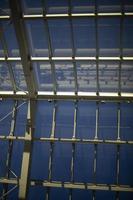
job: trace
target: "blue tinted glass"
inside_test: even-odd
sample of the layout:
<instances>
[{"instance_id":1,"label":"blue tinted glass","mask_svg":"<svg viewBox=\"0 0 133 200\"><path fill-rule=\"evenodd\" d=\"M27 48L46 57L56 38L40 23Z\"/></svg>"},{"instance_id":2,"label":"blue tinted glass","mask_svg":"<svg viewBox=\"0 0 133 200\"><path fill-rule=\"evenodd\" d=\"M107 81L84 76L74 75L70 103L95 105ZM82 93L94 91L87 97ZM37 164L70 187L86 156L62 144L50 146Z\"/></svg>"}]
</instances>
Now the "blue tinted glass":
<instances>
[{"instance_id":1,"label":"blue tinted glass","mask_svg":"<svg viewBox=\"0 0 133 200\"><path fill-rule=\"evenodd\" d=\"M17 89L20 90L27 90L27 88L24 74L22 64L19 62L12 62L11 64L13 71L14 76Z\"/></svg>"},{"instance_id":2,"label":"blue tinted glass","mask_svg":"<svg viewBox=\"0 0 133 200\"><path fill-rule=\"evenodd\" d=\"M34 69L36 76L37 81L39 90L42 91L52 91L53 87L52 73L51 68L51 64L48 62L35 62L33 63Z\"/></svg>"},{"instance_id":3,"label":"blue tinted glass","mask_svg":"<svg viewBox=\"0 0 133 200\"><path fill-rule=\"evenodd\" d=\"M6 168L7 170L6 166L6 162L8 150L8 142L6 141L0 141L0 153L1 151L0 158L0 177L2 177L6 176Z\"/></svg>"},{"instance_id":4,"label":"blue tinted glass","mask_svg":"<svg viewBox=\"0 0 133 200\"><path fill-rule=\"evenodd\" d=\"M24 13L27 14L38 14L42 13L42 5L41 0L21 0L23 7Z\"/></svg>"},{"instance_id":5,"label":"blue tinted glass","mask_svg":"<svg viewBox=\"0 0 133 200\"><path fill-rule=\"evenodd\" d=\"M111 191L96 191L96 200L115 200L116 198L116 193Z\"/></svg>"},{"instance_id":6,"label":"blue tinted glass","mask_svg":"<svg viewBox=\"0 0 133 200\"><path fill-rule=\"evenodd\" d=\"M98 5L98 11L101 12L117 12L121 11L121 0L113 0L109 1L105 0L99 0L97 1Z\"/></svg>"},{"instance_id":7,"label":"blue tinted glass","mask_svg":"<svg viewBox=\"0 0 133 200\"><path fill-rule=\"evenodd\" d=\"M0 3L0 15L9 15L10 14L9 1L7 0L1 0Z\"/></svg>"},{"instance_id":8,"label":"blue tinted glass","mask_svg":"<svg viewBox=\"0 0 133 200\"><path fill-rule=\"evenodd\" d=\"M43 56L48 57L49 55L48 49L47 36L46 29L46 25L44 21L45 20L29 20L27 21L26 22L27 31L29 39L29 41L28 39L31 55L34 56Z\"/></svg>"},{"instance_id":9,"label":"blue tinted glass","mask_svg":"<svg viewBox=\"0 0 133 200\"><path fill-rule=\"evenodd\" d=\"M124 199L128 200L132 200L133 198L133 193L131 192L121 192L119 193L120 199L121 200L126 200Z\"/></svg>"},{"instance_id":10,"label":"blue tinted glass","mask_svg":"<svg viewBox=\"0 0 133 200\"><path fill-rule=\"evenodd\" d=\"M112 62L109 61L105 62L99 62L99 79L100 91L105 92L116 92L118 91L118 87L119 73L119 62L114 61Z\"/></svg>"},{"instance_id":11,"label":"blue tinted glass","mask_svg":"<svg viewBox=\"0 0 133 200\"><path fill-rule=\"evenodd\" d=\"M19 51L18 43L17 40L14 28L12 23L9 22L11 21L2 21L1 24L2 27L4 32L6 42L8 50L8 56L10 56L15 57L20 56Z\"/></svg>"},{"instance_id":12,"label":"blue tinted glass","mask_svg":"<svg viewBox=\"0 0 133 200\"><path fill-rule=\"evenodd\" d=\"M24 147L24 142L20 141L14 141L13 144L12 157L11 161L11 165L10 170L11 168L12 172L14 172L18 178L20 177L21 169L22 159ZM13 174L13 173L10 172L10 176L11 178L15 178Z\"/></svg>"},{"instance_id":13,"label":"blue tinted glass","mask_svg":"<svg viewBox=\"0 0 133 200\"><path fill-rule=\"evenodd\" d=\"M114 184L116 181L116 150L116 145L99 144L97 150L97 164L96 175L96 179L97 183L102 184Z\"/></svg>"},{"instance_id":14,"label":"blue tinted glass","mask_svg":"<svg viewBox=\"0 0 133 200\"><path fill-rule=\"evenodd\" d=\"M94 102L82 102L84 101L78 103L77 122L76 137L83 139L93 139L95 135L96 116L96 103Z\"/></svg>"},{"instance_id":15,"label":"blue tinted glass","mask_svg":"<svg viewBox=\"0 0 133 200\"><path fill-rule=\"evenodd\" d=\"M31 170L31 179L44 180L46 180L48 177L48 172L49 158L50 144L48 143L46 143L38 141L39 142L34 142L33 149L32 159Z\"/></svg>"},{"instance_id":16,"label":"blue tinted glass","mask_svg":"<svg viewBox=\"0 0 133 200\"><path fill-rule=\"evenodd\" d=\"M4 52L3 47L1 41L0 42L0 57L4 57Z\"/></svg>"},{"instance_id":17,"label":"blue tinted glass","mask_svg":"<svg viewBox=\"0 0 133 200\"><path fill-rule=\"evenodd\" d=\"M8 191L11 190L14 192L9 192L8 196L8 200L9 199L17 200L18 198L19 188L18 187L14 189L12 189L16 186L12 184L9 184L8 187Z\"/></svg>"},{"instance_id":18,"label":"blue tinted glass","mask_svg":"<svg viewBox=\"0 0 133 200\"><path fill-rule=\"evenodd\" d=\"M58 200L63 198L63 200L68 200L69 196L69 190L60 188L51 188L50 191L50 196L49 200L52 200L57 199Z\"/></svg>"},{"instance_id":19,"label":"blue tinted glass","mask_svg":"<svg viewBox=\"0 0 133 200\"><path fill-rule=\"evenodd\" d=\"M0 62L0 90L3 91L1 90L6 90L7 91L12 90L12 86L9 73L8 67L6 63L2 62Z\"/></svg>"},{"instance_id":20,"label":"blue tinted glass","mask_svg":"<svg viewBox=\"0 0 133 200\"><path fill-rule=\"evenodd\" d=\"M88 92L96 92L96 84L97 86L96 77L96 63L91 61L87 62L76 62L77 67L77 71L78 87L79 91Z\"/></svg>"},{"instance_id":21,"label":"blue tinted glass","mask_svg":"<svg viewBox=\"0 0 133 200\"><path fill-rule=\"evenodd\" d=\"M94 145L82 144L77 144L76 146L74 158L74 181L77 182L82 182L84 183L93 182L93 169L94 165L93 167L94 157Z\"/></svg>"},{"instance_id":22,"label":"blue tinted glass","mask_svg":"<svg viewBox=\"0 0 133 200\"><path fill-rule=\"evenodd\" d=\"M124 8L125 12L133 12L133 1L131 0L123 0Z\"/></svg>"},{"instance_id":23,"label":"blue tinted glass","mask_svg":"<svg viewBox=\"0 0 133 200\"><path fill-rule=\"evenodd\" d=\"M53 111L53 104L52 102L44 101L38 101L37 106L36 118L35 125L35 137L50 137L52 128Z\"/></svg>"},{"instance_id":24,"label":"blue tinted glass","mask_svg":"<svg viewBox=\"0 0 133 200\"><path fill-rule=\"evenodd\" d=\"M132 38L133 32L133 27L132 18L127 17L125 18L124 19L124 23L123 38L123 52L124 56L132 56L133 54L133 36Z\"/></svg>"},{"instance_id":25,"label":"blue tinted glass","mask_svg":"<svg viewBox=\"0 0 133 200\"><path fill-rule=\"evenodd\" d=\"M49 25L50 34L51 38L53 54L53 56L59 56L57 57L66 56L72 56L71 35L70 29L70 25L68 19L52 19L48 21Z\"/></svg>"},{"instance_id":26,"label":"blue tinted glass","mask_svg":"<svg viewBox=\"0 0 133 200\"><path fill-rule=\"evenodd\" d=\"M1 131L0 135L9 135L10 131L11 122L12 116L13 105L13 101L11 100L6 100L2 101L1 99L0 104L0 133ZM6 127L5 125L6 123Z\"/></svg>"},{"instance_id":27,"label":"blue tinted glass","mask_svg":"<svg viewBox=\"0 0 133 200\"><path fill-rule=\"evenodd\" d=\"M63 143L55 143L54 148L53 155L52 172L52 180L55 181L70 181L71 173L71 164L72 150L72 146L71 144Z\"/></svg>"},{"instance_id":28,"label":"blue tinted glass","mask_svg":"<svg viewBox=\"0 0 133 200\"><path fill-rule=\"evenodd\" d=\"M26 129L27 115L27 103L22 101L19 102L17 108L18 106L16 117L15 133L16 136L24 136L25 134Z\"/></svg>"},{"instance_id":29,"label":"blue tinted glass","mask_svg":"<svg viewBox=\"0 0 133 200\"><path fill-rule=\"evenodd\" d=\"M58 102L57 106L56 119L56 126L55 137L64 138L72 138L73 133L74 121L74 102Z\"/></svg>"},{"instance_id":30,"label":"blue tinted glass","mask_svg":"<svg viewBox=\"0 0 133 200\"><path fill-rule=\"evenodd\" d=\"M91 0L78 0L74 1L71 1L72 9L72 13L88 13L89 12L90 13L95 11L95 1Z\"/></svg>"},{"instance_id":31,"label":"blue tinted glass","mask_svg":"<svg viewBox=\"0 0 133 200\"><path fill-rule=\"evenodd\" d=\"M84 200L82 199L87 200L88 199L92 199L92 192L88 190L84 190L74 189L72 192L72 199L75 200Z\"/></svg>"},{"instance_id":32,"label":"blue tinted glass","mask_svg":"<svg viewBox=\"0 0 133 200\"><path fill-rule=\"evenodd\" d=\"M28 200L39 199L40 200L44 200L46 193L46 188L42 186L37 186L37 185L34 187L30 187L29 190L28 196Z\"/></svg>"},{"instance_id":33,"label":"blue tinted glass","mask_svg":"<svg viewBox=\"0 0 133 200\"><path fill-rule=\"evenodd\" d=\"M119 56L120 52L120 19L118 18L100 18L98 21L98 38L99 52L100 56Z\"/></svg>"},{"instance_id":34,"label":"blue tinted glass","mask_svg":"<svg viewBox=\"0 0 133 200\"><path fill-rule=\"evenodd\" d=\"M75 55L76 54L75 56L91 56L95 56L96 52L96 45L95 28L95 23L94 19L85 18L83 19L77 18L79 19L73 19L73 24L74 36Z\"/></svg>"},{"instance_id":35,"label":"blue tinted glass","mask_svg":"<svg viewBox=\"0 0 133 200\"><path fill-rule=\"evenodd\" d=\"M59 1L55 0L47 0L45 1L46 5L47 13L55 13L53 14L58 13L56 14L61 13L68 13L68 0L57 0Z\"/></svg>"},{"instance_id":36,"label":"blue tinted glass","mask_svg":"<svg viewBox=\"0 0 133 200\"><path fill-rule=\"evenodd\" d=\"M99 139L117 139L117 104L115 103L102 103L104 104L100 104L99 109L99 130L98 135Z\"/></svg>"},{"instance_id":37,"label":"blue tinted glass","mask_svg":"<svg viewBox=\"0 0 133 200\"><path fill-rule=\"evenodd\" d=\"M121 91L124 92L133 92L133 62L123 62L121 66Z\"/></svg>"},{"instance_id":38,"label":"blue tinted glass","mask_svg":"<svg viewBox=\"0 0 133 200\"><path fill-rule=\"evenodd\" d=\"M120 149L120 169L119 184L124 185L128 185L133 186L133 170L132 172L133 166L133 158L132 154L133 150L133 146L128 145L124 144L126 145L122 145Z\"/></svg>"},{"instance_id":39,"label":"blue tinted glass","mask_svg":"<svg viewBox=\"0 0 133 200\"><path fill-rule=\"evenodd\" d=\"M120 130L120 136L122 140L133 140L133 105L131 102L130 104L126 103L122 103L121 106L121 115L120 126L121 130L120 128L121 132Z\"/></svg>"},{"instance_id":40,"label":"blue tinted glass","mask_svg":"<svg viewBox=\"0 0 133 200\"><path fill-rule=\"evenodd\" d=\"M58 91L75 91L75 84L74 71L74 67L72 63L73 62L66 61L64 62L55 62L55 68L56 78Z\"/></svg>"}]
</instances>

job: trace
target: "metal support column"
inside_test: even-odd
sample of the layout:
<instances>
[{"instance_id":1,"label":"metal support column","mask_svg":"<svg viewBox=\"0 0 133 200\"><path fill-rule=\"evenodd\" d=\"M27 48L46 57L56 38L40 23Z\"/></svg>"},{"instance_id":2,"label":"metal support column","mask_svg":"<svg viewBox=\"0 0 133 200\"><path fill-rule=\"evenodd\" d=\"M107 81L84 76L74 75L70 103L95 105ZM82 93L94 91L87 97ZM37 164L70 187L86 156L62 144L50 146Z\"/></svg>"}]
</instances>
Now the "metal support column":
<instances>
[{"instance_id":1,"label":"metal support column","mask_svg":"<svg viewBox=\"0 0 133 200\"><path fill-rule=\"evenodd\" d=\"M35 118L36 102L35 100L29 100L28 105L27 122L27 124L25 136L27 139L27 141L25 141L23 156L22 161L21 174L19 182L19 199L21 199L25 200L27 197L28 190L30 182L29 177L30 173L31 157L33 141L34 129Z\"/></svg>"}]
</instances>

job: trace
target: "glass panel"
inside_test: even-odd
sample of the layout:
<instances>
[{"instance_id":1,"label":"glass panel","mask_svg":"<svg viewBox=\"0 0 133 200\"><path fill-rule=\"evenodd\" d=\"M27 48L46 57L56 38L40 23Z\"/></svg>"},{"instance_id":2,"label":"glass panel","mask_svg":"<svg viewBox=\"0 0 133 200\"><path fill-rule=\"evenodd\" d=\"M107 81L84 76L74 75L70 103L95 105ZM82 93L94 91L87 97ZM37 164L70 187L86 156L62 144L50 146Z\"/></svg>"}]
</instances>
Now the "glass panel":
<instances>
[{"instance_id":1,"label":"glass panel","mask_svg":"<svg viewBox=\"0 0 133 200\"><path fill-rule=\"evenodd\" d=\"M43 12L42 7L42 5L41 0L21 0L23 7L24 13L27 14L41 14Z\"/></svg>"},{"instance_id":2,"label":"glass panel","mask_svg":"<svg viewBox=\"0 0 133 200\"><path fill-rule=\"evenodd\" d=\"M29 41L28 39L31 55L34 56L42 56L47 57L49 56L48 47L46 27L45 25L46 25L44 20L30 20L26 21L26 23L27 31L29 39Z\"/></svg>"},{"instance_id":3,"label":"glass panel","mask_svg":"<svg viewBox=\"0 0 133 200\"><path fill-rule=\"evenodd\" d=\"M60 0L56 1L57 0L46 0L45 3L46 1L46 5L47 13L52 13L56 14L63 13L68 13L68 0L62 0L64 1Z\"/></svg>"},{"instance_id":4,"label":"glass panel","mask_svg":"<svg viewBox=\"0 0 133 200\"><path fill-rule=\"evenodd\" d=\"M60 62L55 62L55 69L57 84L58 91L75 91L75 84L74 71L73 67L74 69L72 62L67 61L64 61Z\"/></svg>"},{"instance_id":5,"label":"glass panel","mask_svg":"<svg viewBox=\"0 0 133 200\"><path fill-rule=\"evenodd\" d=\"M70 25L68 19L52 19L48 21L49 25L51 39L53 52L53 56L61 57L62 56L72 56L71 35L70 29Z\"/></svg>"},{"instance_id":6,"label":"glass panel","mask_svg":"<svg viewBox=\"0 0 133 200\"><path fill-rule=\"evenodd\" d=\"M77 73L78 87L79 91L88 92L96 92L97 88L96 71L96 63L91 61L87 62L83 61L85 62L76 62L77 68Z\"/></svg>"},{"instance_id":7,"label":"glass panel","mask_svg":"<svg viewBox=\"0 0 133 200\"><path fill-rule=\"evenodd\" d=\"M124 62L122 63L121 72L121 91L124 92L133 92L133 62Z\"/></svg>"},{"instance_id":8,"label":"glass panel","mask_svg":"<svg viewBox=\"0 0 133 200\"><path fill-rule=\"evenodd\" d=\"M96 118L96 103L94 102L88 102L80 101L78 104L77 121L76 137L83 139L93 139L95 135Z\"/></svg>"},{"instance_id":9,"label":"glass panel","mask_svg":"<svg viewBox=\"0 0 133 200\"><path fill-rule=\"evenodd\" d=\"M97 150L97 164L96 175L96 179L97 183L102 184L115 184L116 182L116 152L117 152L116 145L114 145L108 144L110 145L104 144L99 144Z\"/></svg>"},{"instance_id":10,"label":"glass panel","mask_svg":"<svg viewBox=\"0 0 133 200\"><path fill-rule=\"evenodd\" d=\"M93 167L94 157L94 145L82 144L76 144L74 160L74 181L77 182L81 182L86 183L91 182L89 183L93 182L93 171L94 165Z\"/></svg>"},{"instance_id":11,"label":"glass panel","mask_svg":"<svg viewBox=\"0 0 133 200\"><path fill-rule=\"evenodd\" d=\"M37 102L37 110L36 114L35 129L35 137L50 137L52 128L53 111L54 106L53 102L45 101L41 101L41 100Z\"/></svg>"},{"instance_id":12,"label":"glass panel","mask_svg":"<svg viewBox=\"0 0 133 200\"><path fill-rule=\"evenodd\" d=\"M26 127L27 119L27 103L24 101L19 101L19 103L17 107L18 107L17 110L16 119L15 134L17 136L25 136Z\"/></svg>"},{"instance_id":13,"label":"glass panel","mask_svg":"<svg viewBox=\"0 0 133 200\"><path fill-rule=\"evenodd\" d=\"M133 158L132 154L133 150L133 146L128 145L124 144L126 145L121 145L120 150L120 169L119 184L122 185L131 185L132 187L133 183L133 175L132 171L133 167Z\"/></svg>"},{"instance_id":14,"label":"glass panel","mask_svg":"<svg viewBox=\"0 0 133 200\"><path fill-rule=\"evenodd\" d=\"M133 196L132 192L121 192L119 193L120 199L121 200L132 200Z\"/></svg>"},{"instance_id":15,"label":"glass panel","mask_svg":"<svg viewBox=\"0 0 133 200\"><path fill-rule=\"evenodd\" d=\"M126 17L124 19L124 23L123 38L123 56L132 56L133 54L133 36L132 38L133 34L133 23L132 18Z\"/></svg>"},{"instance_id":16,"label":"glass panel","mask_svg":"<svg viewBox=\"0 0 133 200\"><path fill-rule=\"evenodd\" d=\"M13 101L10 100L6 100L2 101L1 99L0 104L0 135L9 135L10 131L11 122L12 114L13 105ZM6 123L6 127L5 125Z\"/></svg>"},{"instance_id":17,"label":"glass panel","mask_svg":"<svg viewBox=\"0 0 133 200\"><path fill-rule=\"evenodd\" d=\"M12 62L11 64L13 71L15 80L16 86L18 90L27 90L27 88L24 74L22 64L19 62Z\"/></svg>"},{"instance_id":18,"label":"glass panel","mask_svg":"<svg viewBox=\"0 0 133 200\"><path fill-rule=\"evenodd\" d=\"M96 1L98 2L98 12L111 12L109 13L114 12L120 12L121 10L121 0L113 0L109 1L105 0L100 0Z\"/></svg>"},{"instance_id":19,"label":"glass panel","mask_svg":"<svg viewBox=\"0 0 133 200\"><path fill-rule=\"evenodd\" d=\"M99 62L99 79L100 91L105 92L118 92L118 84L119 76L118 78L119 74L119 62L114 61L110 62L112 61L109 61L105 62Z\"/></svg>"},{"instance_id":20,"label":"glass panel","mask_svg":"<svg viewBox=\"0 0 133 200\"><path fill-rule=\"evenodd\" d=\"M95 11L95 1L93 0L85 1L87 0L78 0L74 1L71 1L72 9L72 13L91 13Z\"/></svg>"},{"instance_id":21,"label":"glass panel","mask_svg":"<svg viewBox=\"0 0 133 200\"><path fill-rule=\"evenodd\" d=\"M51 70L51 64L48 62L33 62L33 65L36 76L37 81L39 90L42 91L52 91L53 89L53 82L52 78L53 76Z\"/></svg>"},{"instance_id":22,"label":"glass panel","mask_svg":"<svg viewBox=\"0 0 133 200\"><path fill-rule=\"evenodd\" d=\"M111 200L115 200L116 198L116 193L111 191L96 191L96 200L108 200L106 199Z\"/></svg>"},{"instance_id":23,"label":"glass panel","mask_svg":"<svg viewBox=\"0 0 133 200\"><path fill-rule=\"evenodd\" d=\"M6 168L7 170L6 165L6 161L8 149L8 142L6 141L0 141L0 150L1 154L0 155L0 177L2 177L6 176Z\"/></svg>"},{"instance_id":24,"label":"glass panel","mask_svg":"<svg viewBox=\"0 0 133 200\"><path fill-rule=\"evenodd\" d=\"M11 22L9 21L5 20L7 21L2 21L0 24L2 26L4 33L5 37L8 50L8 56L17 57L19 57L20 56L19 49L16 36L15 34L15 30L14 29L13 24L9 23Z\"/></svg>"},{"instance_id":25,"label":"glass panel","mask_svg":"<svg viewBox=\"0 0 133 200\"><path fill-rule=\"evenodd\" d=\"M99 130L98 135L99 139L106 139L104 140L108 139L110 140L110 139L114 140L117 139L117 103L102 103L104 104L100 104L99 109Z\"/></svg>"},{"instance_id":26,"label":"glass panel","mask_svg":"<svg viewBox=\"0 0 133 200\"><path fill-rule=\"evenodd\" d=\"M8 186L8 190L6 191L12 190L12 192L9 192L8 195L8 199L15 199L13 200L18 199L19 188L18 187L14 189L12 189L16 186L12 184L9 184Z\"/></svg>"},{"instance_id":27,"label":"glass panel","mask_svg":"<svg viewBox=\"0 0 133 200\"><path fill-rule=\"evenodd\" d=\"M92 191L86 190L73 189L72 192L72 199L75 200L88 200L86 199L90 200L89 199L91 200L92 198Z\"/></svg>"},{"instance_id":28,"label":"glass panel","mask_svg":"<svg viewBox=\"0 0 133 200\"><path fill-rule=\"evenodd\" d=\"M95 56L96 52L96 45L95 28L95 23L94 19L92 19L86 18L82 19L78 18L80 19L73 19L73 26L74 34L75 52L76 56L85 56L83 57L90 56Z\"/></svg>"},{"instance_id":29,"label":"glass panel","mask_svg":"<svg viewBox=\"0 0 133 200\"><path fill-rule=\"evenodd\" d=\"M0 57L4 57L5 56L4 53L3 47L1 41L0 42Z\"/></svg>"},{"instance_id":30,"label":"glass panel","mask_svg":"<svg viewBox=\"0 0 133 200\"><path fill-rule=\"evenodd\" d=\"M38 141L39 142L34 142L33 149L32 159L31 170L31 179L44 180L46 180L48 177L48 172L49 160L50 148L50 144L48 143L46 143Z\"/></svg>"},{"instance_id":31,"label":"glass panel","mask_svg":"<svg viewBox=\"0 0 133 200\"><path fill-rule=\"evenodd\" d=\"M62 181L62 182L66 181L70 181L71 171L71 163L72 149L72 145L67 143L55 143L54 147L53 156L52 173L52 180L55 181Z\"/></svg>"},{"instance_id":32,"label":"glass panel","mask_svg":"<svg viewBox=\"0 0 133 200\"><path fill-rule=\"evenodd\" d=\"M21 169L22 159L24 147L24 142L22 141L13 141L13 147L12 156L11 165L10 169L15 173L18 178L20 177ZM13 173L10 172L10 178L15 178L13 174Z\"/></svg>"},{"instance_id":33,"label":"glass panel","mask_svg":"<svg viewBox=\"0 0 133 200\"><path fill-rule=\"evenodd\" d=\"M0 3L0 15L9 15L10 14L9 3L7 0L1 0Z\"/></svg>"},{"instance_id":34,"label":"glass panel","mask_svg":"<svg viewBox=\"0 0 133 200\"><path fill-rule=\"evenodd\" d=\"M1 91L6 90L7 91L12 90L12 86L9 73L8 68L6 63L2 62L0 62L0 89Z\"/></svg>"},{"instance_id":35,"label":"glass panel","mask_svg":"<svg viewBox=\"0 0 133 200\"><path fill-rule=\"evenodd\" d=\"M74 122L74 102L58 102L57 106L56 121L56 126L55 137L64 138L72 138Z\"/></svg>"},{"instance_id":36,"label":"glass panel","mask_svg":"<svg viewBox=\"0 0 133 200\"><path fill-rule=\"evenodd\" d=\"M62 200L60 199L64 200L68 200L69 198L69 190L62 188L64 189L60 188L50 188L50 196L49 200L55 200L53 199L58 200Z\"/></svg>"},{"instance_id":37,"label":"glass panel","mask_svg":"<svg viewBox=\"0 0 133 200\"><path fill-rule=\"evenodd\" d=\"M131 103L127 104L129 103L122 103L121 106L121 118L120 123L121 121L120 127L121 125L120 129L121 128L120 136L122 140L133 140L133 104Z\"/></svg>"},{"instance_id":38,"label":"glass panel","mask_svg":"<svg viewBox=\"0 0 133 200\"><path fill-rule=\"evenodd\" d=\"M32 188L32 185L29 189L28 198L28 200L36 199L40 200L44 200L46 198L44 198L46 194L46 188L42 186L36 186L38 185L34 186Z\"/></svg>"},{"instance_id":39,"label":"glass panel","mask_svg":"<svg viewBox=\"0 0 133 200\"><path fill-rule=\"evenodd\" d=\"M133 1L131 0L123 0L124 8L125 12L133 12Z\"/></svg>"},{"instance_id":40,"label":"glass panel","mask_svg":"<svg viewBox=\"0 0 133 200\"><path fill-rule=\"evenodd\" d=\"M99 52L100 56L119 56L120 52L120 19L118 18L100 18L98 22L98 38Z\"/></svg>"}]
</instances>

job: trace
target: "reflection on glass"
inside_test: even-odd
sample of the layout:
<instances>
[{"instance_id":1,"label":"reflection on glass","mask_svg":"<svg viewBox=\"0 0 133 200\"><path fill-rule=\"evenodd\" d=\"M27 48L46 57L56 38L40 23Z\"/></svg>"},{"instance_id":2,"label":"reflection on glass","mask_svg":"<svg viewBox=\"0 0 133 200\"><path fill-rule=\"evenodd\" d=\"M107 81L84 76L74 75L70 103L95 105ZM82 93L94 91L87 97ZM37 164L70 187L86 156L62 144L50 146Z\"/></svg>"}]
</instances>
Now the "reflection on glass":
<instances>
[{"instance_id":1,"label":"reflection on glass","mask_svg":"<svg viewBox=\"0 0 133 200\"><path fill-rule=\"evenodd\" d=\"M41 0L21 0L23 8L25 14L41 14L43 9L42 10L42 5Z\"/></svg>"},{"instance_id":2,"label":"reflection on glass","mask_svg":"<svg viewBox=\"0 0 133 200\"><path fill-rule=\"evenodd\" d=\"M94 19L85 18L83 19L73 19L73 24L74 36L74 40L75 52L76 56L95 56L96 52L96 45L95 28L95 23Z\"/></svg>"},{"instance_id":3,"label":"reflection on glass","mask_svg":"<svg viewBox=\"0 0 133 200\"><path fill-rule=\"evenodd\" d=\"M73 64L70 62L66 62L66 61L64 62L55 62L55 69L56 75L57 85L58 91L74 91L75 85L75 80L74 75Z\"/></svg>"},{"instance_id":4,"label":"reflection on glass","mask_svg":"<svg viewBox=\"0 0 133 200\"><path fill-rule=\"evenodd\" d=\"M77 66L77 73L78 85L79 91L90 92L95 92L96 90L97 81L96 80L96 63L94 62L76 62Z\"/></svg>"},{"instance_id":5,"label":"reflection on glass","mask_svg":"<svg viewBox=\"0 0 133 200\"><path fill-rule=\"evenodd\" d=\"M91 13L95 11L95 1L93 0L88 0L90 1L84 0L77 0L75 1L71 1L72 9L72 13Z\"/></svg>"},{"instance_id":6,"label":"reflection on glass","mask_svg":"<svg viewBox=\"0 0 133 200\"><path fill-rule=\"evenodd\" d=\"M9 15L10 14L9 1L7 0L1 0L0 3L0 15Z\"/></svg>"},{"instance_id":7,"label":"reflection on glass","mask_svg":"<svg viewBox=\"0 0 133 200\"><path fill-rule=\"evenodd\" d=\"M3 47L1 41L0 42L0 57L4 57L4 52Z\"/></svg>"},{"instance_id":8,"label":"reflection on glass","mask_svg":"<svg viewBox=\"0 0 133 200\"><path fill-rule=\"evenodd\" d=\"M51 66L49 62L35 62L33 63L34 69L36 76L37 81L39 90L50 91L52 91L53 87L52 75L51 70Z\"/></svg>"},{"instance_id":9,"label":"reflection on glass","mask_svg":"<svg viewBox=\"0 0 133 200\"><path fill-rule=\"evenodd\" d=\"M55 0L46 0L45 3L46 1L46 5L47 13L59 14L60 13L68 13L68 0L57 0L59 1Z\"/></svg>"},{"instance_id":10,"label":"reflection on glass","mask_svg":"<svg viewBox=\"0 0 133 200\"><path fill-rule=\"evenodd\" d=\"M121 0L110 0L112 1L108 0L99 0L97 1L98 5L98 11L101 12L119 12L121 9Z\"/></svg>"},{"instance_id":11,"label":"reflection on glass","mask_svg":"<svg viewBox=\"0 0 133 200\"><path fill-rule=\"evenodd\" d=\"M7 63L0 62L0 90L8 90L6 91L11 90L12 90L12 86L9 73L8 68L6 64Z\"/></svg>"},{"instance_id":12,"label":"reflection on glass","mask_svg":"<svg viewBox=\"0 0 133 200\"><path fill-rule=\"evenodd\" d=\"M8 50L8 55L14 57L20 56L19 51L18 43L17 40L14 27L13 28L13 23L12 25L9 21L5 20L7 21L2 21L0 25L1 25L4 33L7 46Z\"/></svg>"},{"instance_id":13,"label":"reflection on glass","mask_svg":"<svg viewBox=\"0 0 133 200\"><path fill-rule=\"evenodd\" d=\"M23 89L21 90L27 90L27 88L24 74L22 66L23 65L19 62L12 62L11 64L13 71L16 84L17 89L19 90Z\"/></svg>"},{"instance_id":14,"label":"reflection on glass","mask_svg":"<svg viewBox=\"0 0 133 200\"><path fill-rule=\"evenodd\" d=\"M133 62L124 62L122 63L121 74L121 88L122 92L133 92Z\"/></svg>"},{"instance_id":15,"label":"reflection on glass","mask_svg":"<svg viewBox=\"0 0 133 200\"><path fill-rule=\"evenodd\" d=\"M124 19L124 23L123 38L123 56L132 56L133 54L133 23L132 18L127 17Z\"/></svg>"},{"instance_id":16,"label":"reflection on glass","mask_svg":"<svg viewBox=\"0 0 133 200\"><path fill-rule=\"evenodd\" d=\"M123 0L124 8L125 12L133 12L133 1L131 0Z\"/></svg>"},{"instance_id":17,"label":"reflection on glass","mask_svg":"<svg viewBox=\"0 0 133 200\"><path fill-rule=\"evenodd\" d=\"M71 42L72 44L71 38L70 25L68 20L66 19L53 19L48 21L49 25L51 39L53 52L53 56L60 56L58 57L65 56L72 56L72 47Z\"/></svg>"},{"instance_id":18,"label":"reflection on glass","mask_svg":"<svg viewBox=\"0 0 133 200\"><path fill-rule=\"evenodd\" d=\"M99 65L99 79L100 91L107 92L117 92L118 90L118 82L119 66L119 62L100 62Z\"/></svg>"},{"instance_id":19,"label":"reflection on glass","mask_svg":"<svg viewBox=\"0 0 133 200\"><path fill-rule=\"evenodd\" d=\"M120 19L118 18L100 18L98 22L98 40L99 52L100 56L119 56L120 52Z\"/></svg>"},{"instance_id":20,"label":"reflection on glass","mask_svg":"<svg viewBox=\"0 0 133 200\"><path fill-rule=\"evenodd\" d=\"M44 56L48 57L49 53L48 51L48 47L46 31L45 22L42 20L28 20L26 23L27 30L29 39L29 45L32 57L33 56Z\"/></svg>"}]
</instances>

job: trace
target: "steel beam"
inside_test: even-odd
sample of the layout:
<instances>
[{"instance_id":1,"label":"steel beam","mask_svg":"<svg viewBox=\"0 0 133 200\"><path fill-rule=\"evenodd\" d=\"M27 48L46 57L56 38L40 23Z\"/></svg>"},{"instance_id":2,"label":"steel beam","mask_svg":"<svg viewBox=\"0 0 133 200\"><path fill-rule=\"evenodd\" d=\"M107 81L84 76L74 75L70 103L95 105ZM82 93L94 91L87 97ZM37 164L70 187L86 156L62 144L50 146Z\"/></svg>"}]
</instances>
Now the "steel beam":
<instances>
[{"instance_id":1,"label":"steel beam","mask_svg":"<svg viewBox=\"0 0 133 200\"><path fill-rule=\"evenodd\" d=\"M21 6L20 1L16 0L10 0L9 3L10 3L11 15L11 19L13 23L15 30L16 35L19 47L20 54L21 58L21 62L22 64L25 77L25 78L27 85L28 90L30 97L34 97L37 91L35 78L34 75L32 64L30 58L30 54L29 50L28 43L24 21L22 17L22 10Z\"/></svg>"},{"instance_id":2,"label":"steel beam","mask_svg":"<svg viewBox=\"0 0 133 200\"><path fill-rule=\"evenodd\" d=\"M35 100L29 100L28 105L27 122L27 126L25 136L26 140L24 146L24 150L23 154L21 170L21 174L19 182L19 199L21 199L25 200L27 197L28 190L29 186L29 177L30 173L31 157L33 141L34 129L35 118L36 102Z\"/></svg>"}]
</instances>

